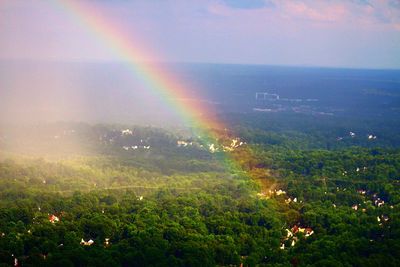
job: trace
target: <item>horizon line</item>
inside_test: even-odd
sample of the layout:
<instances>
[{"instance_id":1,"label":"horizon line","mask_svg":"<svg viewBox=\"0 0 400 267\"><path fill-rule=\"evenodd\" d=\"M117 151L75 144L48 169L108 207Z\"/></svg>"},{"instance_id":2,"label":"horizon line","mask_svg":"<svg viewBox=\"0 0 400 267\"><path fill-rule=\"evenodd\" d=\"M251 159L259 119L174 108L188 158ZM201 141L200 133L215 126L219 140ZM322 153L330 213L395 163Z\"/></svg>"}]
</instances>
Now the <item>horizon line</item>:
<instances>
[{"instance_id":1,"label":"horizon line","mask_svg":"<svg viewBox=\"0 0 400 267\"><path fill-rule=\"evenodd\" d=\"M312 64L288 64L266 63L255 63L233 62L218 62L196 61L142 61L144 62L162 64L181 64L204 65L220 65L243 66L254 66L277 67L302 68L319 69L333 69L364 70L387 71L400 71L400 67L374 67L368 66L364 67L360 66L340 66L342 65L335 66ZM23 58L0 58L0 62L27 62L34 63L32 62L53 63L85 63L89 64L96 63L116 63L123 64L130 63L130 60L112 59L50 59L52 58L45 59Z\"/></svg>"}]
</instances>

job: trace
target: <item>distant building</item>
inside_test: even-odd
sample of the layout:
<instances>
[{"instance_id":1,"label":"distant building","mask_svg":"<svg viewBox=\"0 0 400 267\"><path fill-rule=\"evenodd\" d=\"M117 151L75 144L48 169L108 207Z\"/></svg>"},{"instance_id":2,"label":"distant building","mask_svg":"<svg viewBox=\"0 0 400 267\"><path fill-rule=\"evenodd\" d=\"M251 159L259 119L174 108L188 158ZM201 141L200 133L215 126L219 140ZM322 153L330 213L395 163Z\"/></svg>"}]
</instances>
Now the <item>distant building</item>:
<instances>
[{"instance_id":1,"label":"distant building","mask_svg":"<svg viewBox=\"0 0 400 267\"><path fill-rule=\"evenodd\" d=\"M277 94L273 94L266 92L256 92L255 97L256 100L266 100L275 101L280 99L279 95Z\"/></svg>"}]
</instances>

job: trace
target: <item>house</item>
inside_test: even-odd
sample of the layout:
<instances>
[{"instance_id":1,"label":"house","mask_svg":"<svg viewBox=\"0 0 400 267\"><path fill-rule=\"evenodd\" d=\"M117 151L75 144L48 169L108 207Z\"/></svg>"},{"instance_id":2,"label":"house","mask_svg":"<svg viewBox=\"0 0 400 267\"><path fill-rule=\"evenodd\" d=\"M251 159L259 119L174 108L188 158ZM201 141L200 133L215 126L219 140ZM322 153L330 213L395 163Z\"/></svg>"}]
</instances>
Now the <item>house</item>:
<instances>
[{"instance_id":1,"label":"house","mask_svg":"<svg viewBox=\"0 0 400 267\"><path fill-rule=\"evenodd\" d=\"M305 228L299 227L297 224L290 229L286 229L286 237L283 239L284 241L291 240L291 246L293 247L299 239L299 238L297 235L297 233L303 233L305 238L306 238L314 234L314 231L309 227ZM284 243L281 243L281 245L280 249L284 249L285 247Z\"/></svg>"},{"instance_id":2,"label":"house","mask_svg":"<svg viewBox=\"0 0 400 267\"><path fill-rule=\"evenodd\" d=\"M121 134L122 136L127 135L133 135L133 132L129 129L124 129L126 130L121 130Z\"/></svg>"},{"instance_id":3,"label":"house","mask_svg":"<svg viewBox=\"0 0 400 267\"><path fill-rule=\"evenodd\" d=\"M294 236L295 235L298 233L302 233L306 236L305 237L311 236L314 232L313 229L309 227L305 228L300 227L296 225L292 227L291 232L292 232Z\"/></svg>"},{"instance_id":4,"label":"house","mask_svg":"<svg viewBox=\"0 0 400 267\"><path fill-rule=\"evenodd\" d=\"M236 148L237 146L237 144L239 140L237 139L232 139L231 141L231 145L229 145L233 148Z\"/></svg>"},{"instance_id":5,"label":"house","mask_svg":"<svg viewBox=\"0 0 400 267\"><path fill-rule=\"evenodd\" d=\"M228 151L232 151L235 149L228 146L223 146L223 150L224 152Z\"/></svg>"},{"instance_id":6,"label":"house","mask_svg":"<svg viewBox=\"0 0 400 267\"><path fill-rule=\"evenodd\" d=\"M90 246L94 244L94 241L91 239L86 242L82 237L80 244L86 246Z\"/></svg>"},{"instance_id":7,"label":"house","mask_svg":"<svg viewBox=\"0 0 400 267\"><path fill-rule=\"evenodd\" d=\"M54 214L50 215L49 216L49 221L54 224L55 223L60 221L59 217L55 216Z\"/></svg>"},{"instance_id":8,"label":"house","mask_svg":"<svg viewBox=\"0 0 400 267\"><path fill-rule=\"evenodd\" d=\"M314 231L310 228L306 228L304 234L305 232L305 237L309 237L309 236L313 235Z\"/></svg>"},{"instance_id":9,"label":"house","mask_svg":"<svg viewBox=\"0 0 400 267\"><path fill-rule=\"evenodd\" d=\"M284 194L286 194L286 192L280 189L276 191L275 191L277 196Z\"/></svg>"},{"instance_id":10,"label":"house","mask_svg":"<svg viewBox=\"0 0 400 267\"><path fill-rule=\"evenodd\" d=\"M293 236L292 230L291 232L289 229L286 229L287 233L287 238L289 238Z\"/></svg>"},{"instance_id":11,"label":"house","mask_svg":"<svg viewBox=\"0 0 400 267\"><path fill-rule=\"evenodd\" d=\"M215 145L214 144L210 144L209 147L209 149L211 153L214 153L219 150L215 147Z\"/></svg>"},{"instance_id":12,"label":"house","mask_svg":"<svg viewBox=\"0 0 400 267\"><path fill-rule=\"evenodd\" d=\"M379 219L378 222L382 221L387 222L389 219L390 218L386 215L381 215L380 217L380 221Z\"/></svg>"},{"instance_id":13,"label":"house","mask_svg":"<svg viewBox=\"0 0 400 267\"><path fill-rule=\"evenodd\" d=\"M366 194L366 190L358 189L360 190L357 190L358 193L362 195L365 195Z\"/></svg>"},{"instance_id":14,"label":"house","mask_svg":"<svg viewBox=\"0 0 400 267\"><path fill-rule=\"evenodd\" d=\"M190 144L187 142L182 140L178 140L177 142L177 146L179 147L183 146L184 147L188 146Z\"/></svg>"},{"instance_id":15,"label":"house","mask_svg":"<svg viewBox=\"0 0 400 267\"><path fill-rule=\"evenodd\" d=\"M381 198L377 198L374 202L374 204L378 207L380 207L384 205L385 201L380 199Z\"/></svg>"}]
</instances>

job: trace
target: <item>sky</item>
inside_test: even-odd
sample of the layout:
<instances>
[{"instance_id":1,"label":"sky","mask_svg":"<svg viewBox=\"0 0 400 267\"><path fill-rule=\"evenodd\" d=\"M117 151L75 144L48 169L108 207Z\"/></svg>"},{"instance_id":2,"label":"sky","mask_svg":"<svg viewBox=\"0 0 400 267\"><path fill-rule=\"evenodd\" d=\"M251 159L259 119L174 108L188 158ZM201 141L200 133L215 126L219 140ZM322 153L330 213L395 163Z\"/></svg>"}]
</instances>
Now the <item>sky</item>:
<instances>
[{"instance_id":1,"label":"sky","mask_svg":"<svg viewBox=\"0 0 400 267\"><path fill-rule=\"evenodd\" d=\"M192 62L313 66L364 68L400 68L400 0L219 0L81 0L88 8L87 16L94 14L101 17L127 39L138 43L154 56L150 60L173 62ZM38 0L0 0L0 60L14 60L97 61L116 61L124 59L113 51L106 42L99 40L93 30L80 20L64 6L66 1Z\"/></svg>"}]
</instances>

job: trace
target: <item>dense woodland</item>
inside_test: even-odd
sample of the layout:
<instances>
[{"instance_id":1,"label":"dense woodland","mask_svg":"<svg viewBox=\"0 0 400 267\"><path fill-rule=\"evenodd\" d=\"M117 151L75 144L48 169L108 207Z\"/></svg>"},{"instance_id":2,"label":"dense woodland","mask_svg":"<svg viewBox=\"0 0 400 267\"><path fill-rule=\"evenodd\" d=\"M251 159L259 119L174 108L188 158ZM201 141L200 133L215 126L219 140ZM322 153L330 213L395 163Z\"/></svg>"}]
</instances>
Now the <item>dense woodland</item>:
<instances>
[{"instance_id":1,"label":"dense woodland","mask_svg":"<svg viewBox=\"0 0 400 267\"><path fill-rule=\"evenodd\" d=\"M234 129L230 137L244 144L232 146L233 158L240 159L242 168L233 168L226 162L227 154L222 145L210 148L213 140L200 138L193 129L164 129L123 125L96 125L65 123L19 127L1 131L0 136L1 160L0 165L0 262L5 266L148 266L323 266L400 266L400 153L398 137L398 122L388 122L381 127L377 122L346 119L324 119L290 115L257 116L248 114L227 119ZM267 181L269 190L250 174L259 171L259 178Z\"/></svg>"}]
</instances>

